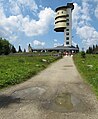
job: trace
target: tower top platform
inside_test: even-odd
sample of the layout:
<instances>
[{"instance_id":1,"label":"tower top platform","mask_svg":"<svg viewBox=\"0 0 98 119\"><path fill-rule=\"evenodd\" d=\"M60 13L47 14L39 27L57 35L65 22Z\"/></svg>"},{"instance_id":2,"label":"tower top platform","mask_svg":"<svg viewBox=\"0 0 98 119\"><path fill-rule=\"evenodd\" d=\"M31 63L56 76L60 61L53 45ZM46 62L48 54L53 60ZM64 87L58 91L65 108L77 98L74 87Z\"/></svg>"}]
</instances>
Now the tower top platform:
<instances>
[{"instance_id":1,"label":"tower top platform","mask_svg":"<svg viewBox=\"0 0 98 119\"><path fill-rule=\"evenodd\" d=\"M71 8L72 11L74 8L74 7L73 3L67 3L67 6L63 6L56 8L55 12L57 12L59 10L70 8Z\"/></svg>"}]
</instances>

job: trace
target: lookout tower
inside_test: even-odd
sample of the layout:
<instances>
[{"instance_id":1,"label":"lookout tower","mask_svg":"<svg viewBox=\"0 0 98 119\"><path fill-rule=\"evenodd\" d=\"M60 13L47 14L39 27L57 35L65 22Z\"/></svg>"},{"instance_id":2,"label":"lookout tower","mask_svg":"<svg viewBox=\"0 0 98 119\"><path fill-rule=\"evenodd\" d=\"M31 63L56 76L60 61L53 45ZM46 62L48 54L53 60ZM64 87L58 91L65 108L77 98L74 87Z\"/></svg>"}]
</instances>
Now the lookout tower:
<instances>
[{"instance_id":1,"label":"lookout tower","mask_svg":"<svg viewBox=\"0 0 98 119\"><path fill-rule=\"evenodd\" d=\"M72 11L74 8L74 7L73 3L67 3L67 6L63 6L56 8L55 13L56 11L55 22L55 26L54 30L57 32L64 32L64 46L66 47L67 46L71 47L72 45Z\"/></svg>"}]
</instances>

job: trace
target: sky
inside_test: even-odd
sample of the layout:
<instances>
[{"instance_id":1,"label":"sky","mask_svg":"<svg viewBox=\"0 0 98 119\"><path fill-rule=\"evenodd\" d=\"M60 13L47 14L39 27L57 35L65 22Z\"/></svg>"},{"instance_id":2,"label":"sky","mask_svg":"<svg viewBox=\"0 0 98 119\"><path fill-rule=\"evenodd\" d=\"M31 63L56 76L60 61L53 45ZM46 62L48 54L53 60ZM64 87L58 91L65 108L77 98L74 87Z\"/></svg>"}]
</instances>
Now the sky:
<instances>
[{"instance_id":1,"label":"sky","mask_svg":"<svg viewBox=\"0 0 98 119\"><path fill-rule=\"evenodd\" d=\"M54 30L54 26L55 10L57 7L67 5L67 3L73 2L74 6L74 10L72 12L72 42L74 46L78 44L81 50L82 48L86 49L90 46L97 44L98 44L98 0L50 0L0 0L0 37L7 39L9 42L15 46L18 51L19 44L21 47L23 51L24 47L27 51L28 45L31 44L32 48L51 48L55 47L59 45L63 45L64 43L64 33L62 32L55 32Z\"/></svg>"}]
</instances>

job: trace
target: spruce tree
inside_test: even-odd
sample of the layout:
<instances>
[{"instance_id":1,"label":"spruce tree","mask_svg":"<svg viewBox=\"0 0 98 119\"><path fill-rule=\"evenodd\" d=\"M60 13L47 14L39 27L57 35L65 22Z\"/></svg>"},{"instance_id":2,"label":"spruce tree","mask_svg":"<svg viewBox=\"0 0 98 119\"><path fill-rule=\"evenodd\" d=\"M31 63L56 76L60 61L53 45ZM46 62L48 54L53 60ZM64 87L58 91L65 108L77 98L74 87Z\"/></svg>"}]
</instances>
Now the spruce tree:
<instances>
[{"instance_id":1,"label":"spruce tree","mask_svg":"<svg viewBox=\"0 0 98 119\"><path fill-rule=\"evenodd\" d=\"M21 47L20 45L19 48L18 52L22 52Z\"/></svg>"},{"instance_id":2,"label":"spruce tree","mask_svg":"<svg viewBox=\"0 0 98 119\"><path fill-rule=\"evenodd\" d=\"M77 43L76 47L78 50L79 53L79 47Z\"/></svg>"},{"instance_id":3,"label":"spruce tree","mask_svg":"<svg viewBox=\"0 0 98 119\"><path fill-rule=\"evenodd\" d=\"M89 54L92 54L93 52L93 51L92 47L89 47L88 51L89 49Z\"/></svg>"},{"instance_id":4,"label":"spruce tree","mask_svg":"<svg viewBox=\"0 0 98 119\"><path fill-rule=\"evenodd\" d=\"M24 47L24 52L25 54L26 50Z\"/></svg>"},{"instance_id":5,"label":"spruce tree","mask_svg":"<svg viewBox=\"0 0 98 119\"><path fill-rule=\"evenodd\" d=\"M14 46L12 45L11 53L12 51L12 53L16 53L17 52Z\"/></svg>"},{"instance_id":6,"label":"spruce tree","mask_svg":"<svg viewBox=\"0 0 98 119\"><path fill-rule=\"evenodd\" d=\"M95 49L95 45L93 45L93 53Z\"/></svg>"}]
</instances>

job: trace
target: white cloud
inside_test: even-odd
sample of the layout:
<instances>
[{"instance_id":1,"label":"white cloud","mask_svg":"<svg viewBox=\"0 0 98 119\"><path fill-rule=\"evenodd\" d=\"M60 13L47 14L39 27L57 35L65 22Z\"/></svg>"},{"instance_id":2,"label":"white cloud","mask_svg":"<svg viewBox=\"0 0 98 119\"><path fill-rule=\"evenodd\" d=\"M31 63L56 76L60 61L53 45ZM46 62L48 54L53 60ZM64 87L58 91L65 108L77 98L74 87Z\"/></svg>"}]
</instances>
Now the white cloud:
<instances>
[{"instance_id":1,"label":"white cloud","mask_svg":"<svg viewBox=\"0 0 98 119\"><path fill-rule=\"evenodd\" d=\"M98 4L95 10L95 14L96 18L98 18Z\"/></svg>"},{"instance_id":2,"label":"white cloud","mask_svg":"<svg viewBox=\"0 0 98 119\"><path fill-rule=\"evenodd\" d=\"M72 16L73 28L77 28L79 25L80 27L83 26L85 24L86 24L90 23L88 22L91 21L90 12L89 8L90 10L90 8L88 3L83 2L82 5L83 6L80 6L76 3L74 3L74 9L72 13Z\"/></svg>"},{"instance_id":3,"label":"white cloud","mask_svg":"<svg viewBox=\"0 0 98 119\"><path fill-rule=\"evenodd\" d=\"M24 17L23 15L15 9L14 10L16 10L17 12L15 14L17 13L17 15L12 15L8 17L5 15L3 6L0 3L0 32L1 32L2 29L2 33L1 33L3 37L3 35L7 37L7 36L11 36L15 31L16 35L18 32L24 32L26 36L35 36L47 33L48 30L50 25L51 25L51 21L53 24L54 12L51 8L45 8L42 10L37 14L39 19L40 20L36 20L32 18L31 20L28 15ZM22 4L26 4L27 2L27 5L30 5L30 1L24 0L26 1L21 0L17 0ZM34 8L32 5L32 9L35 8L33 9L37 9L37 7ZM33 2L34 4L32 4L36 6L34 2L33 0ZM10 1L12 5L12 1L10 0ZM12 11L14 12L13 10Z\"/></svg>"},{"instance_id":4,"label":"white cloud","mask_svg":"<svg viewBox=\"0 0 98 119\"><path fill-rule=\"evenodd\" d=\"M72 12L72 19L73 25L72 23L74 29L75 28L78 26L79 19L81 15L81 7L76 3L74 3L74 10Z\"/></svg>"},{"instance_id":5,"label":"white cloud","mask_svg":"<svg viewBox=\"0 0 98 119\"><path fill-rule=\"evenodd\" d=\"M81 10L82 14L81 19L88 21L91 20L90 15L90 5L88 3L84 2L82 4L82 9Z\"/></svg>"},{"instance_id":6,"label":"white cloud","mask_svg":"<svg viewBox=\"0 0 98 119\"><path fill-rule=\"evenodd\" d=\"M54 47L61 46L64 44L58 43L54 43Z\"/></svg>"},{"instance_id":7,"label":"white cloud","mask_svg":"<svg viewBox=\"0 0 98 119\"><path fill-rule=\"evenodd\" d=\"M34 12L37 12L38 8L38 7L34 0L9 0L10 6L10 10L13 15L17 15L20 14L22 9L23 9L24 11L25 7L27 7Z\"/></svg>"},{"instance_id":8,"label":"white cloud","mask_svg":"<svg viewBox=\"0 0 98 119\"><path fill-rule=\"evenodd\" d=\"M0 4L0 20L4 19L6 17L4 13L4 10L2 4ZM1 25L1 24L0 23L0 25Z\"/></svg>"},{"instance_id":9,"label":"white cloud","mask_svg":"<svg viewBox=\"0 0 98 119\"><path fill-rule=\"evenodd\" d=\"M90 12L90 7L88 3L87 4L87 0L86 2L82 2L82 6L80 6L76 3L74 3L75 9L74 9L72 14L73 18L72 22L73 20L73 29L77 30L76 31L76 34L80 36L81 39L85 49L89 46L93 46L92 45L97 43L98 41L98 33L94 27L90 24L91 19L92 21L90 14L91 10Z\"/></svg>"},{"instance_id":10,"label":"white cloud","mask_svg":"<svg viewBox=\"0 0 98 119\"><path fill-rule=\"evenodd\" d=\"M72 45L75 46L77 45L77 43L73 41L72 40Z\"/></svg>"},{"instance_id":11,"label":"white cloud","mask_svg":"<svg viewBox=\"0 0 98 119\"><path fill-rule=\"evenodd\" d=\"M16 2L12 0L10 2L10 12L14 15L16 15L21 14L21 10L19 6L18 5L17 0Z\"/></svg>"},{"instance_id":12,"label":"white cloud","mask_svg":"<svg viewBox=\"0 0 98 119\"><path fill-rule=\"evenodd\" d=\"M57 39L54 39L54 42L57 42Z\"/></svg>"},{"instance_id":13,"label":"white cloud","mask_svg":"<svg viewBox=\"0 0 98 119\"><path fill-rule=\"evenodd\" d=\"M36 12L37 9L38 11L38 7L34 0L17 0L17 3L21 5L27 6L32 10Z\"/></svg>"},{"instance_id":14,"label":"white cloud","mask_svg":"<svg viewBox=\"0 0 98 119\"><path fill-rule=\"evenodd\" d=\"M9 42L12 43L18 40L19 40L18 36L12 35L9 37Z\"/></svg>"},{"instance_id":15,"label":"white cloud","mask_svg":"<svg viewBox=\"0 0 98 119\"><path fill-rule=\"evenodd\" d=\"M34 40L33 43L34 46L44 46L45 44L45 42L42 42L38 40Z\"/></svg>"},{"instance_id":16,"label":"white cloud","mask_svg":"<svg viewBox=\"0 0 98 119\"><path fill-rule=\"evenodd\" d=\"M25 17L26 18L23 18L22 22L22 26L23 30L27 36L36 36L41 34L45 34L47 32L52 21L53 20L54 12L51 8L45 8L45 9L40 11L39 16L38 14L39 20L38 21L33 19L30 21L29 18Z\"/></svg>"},{"instance_id":17,"label":"white cloud","mask_svg":"<svg viewBox=\"0 0 98 119\"><path fill-rule=\"evenodd\" d=\"M83 43L87 45L85 46L92 46L94 43L95 45L98 40L98 33L93 27L89 26L83 26L85 27L77 28L77 34L83 39Z\"/></svg>"},{"instance_id":18,"label":"white cloud","mask_svg":"<svg viewBox=\"0 0 98 119\"><path fill-rule=\"evenodd\" d=\"M84 2L98 2L98 0L81 0Z\"/></svg>"},{"instance_id":19,"label":"white cloud","mask_svg":"<svg viewBox=\"0 0 98 119\"><path fill-rule=\"evenodd\" d=\"M96 2L98 2L98 0L93 0Z\"/></svg>"},{"instance_id":20,"label":"white cloud","mask_svg":"<svg viewBox=\"0 0 98 119\"><path fill-rule=\"evenodd\" d=\"M21 18L24 18L20 15L16 15L18 16L11 16L7 18L6 16L4 19L0 20L0 23L1 25L0 28L1 26L5 32L9 32L13 33L14 32L18 32L19 28L20 30L21 24Z\"/></svg>"}]
</instances>

